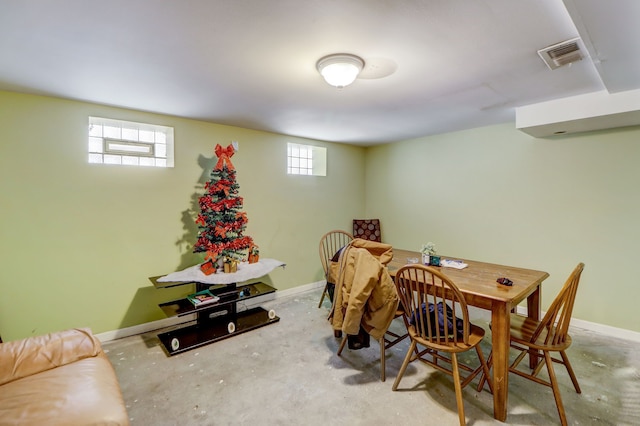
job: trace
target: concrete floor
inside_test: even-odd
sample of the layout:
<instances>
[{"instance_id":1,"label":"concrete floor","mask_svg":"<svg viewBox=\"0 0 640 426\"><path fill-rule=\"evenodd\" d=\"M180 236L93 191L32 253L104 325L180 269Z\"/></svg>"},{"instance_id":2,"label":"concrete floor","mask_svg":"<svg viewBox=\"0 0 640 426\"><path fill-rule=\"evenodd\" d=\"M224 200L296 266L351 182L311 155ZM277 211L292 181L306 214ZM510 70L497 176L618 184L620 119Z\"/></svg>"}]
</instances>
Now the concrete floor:
<instances>
[{"instance_id":1,"label":"concrete floor","mask_svg":"<svg viewBox=\"0 0 640 426\"><path fill-rule=\"evenodd\" d=\"M261 306L277 311L280 322L171 357L167 357L154 332L102 344L116 370L132 424L143 425L457 425L458 421L452 378L420 363L410 365L396 393L391 388L409 344L404 342L387 351L387 381L381 382L379 376L379 348L373 340L370 348L353 351L345 349L341 357L335 356L339 344L326 320L329 304L317 307L320 295L319 290L300 295L273 300ZM575 328L572 332L573 344L568 352L582 389L582 394L576 394L563 367L556 368L569 425L640 425L640 344L608 337ZM510 381L507 425L541 425L560 424L551 389L512 375ZM467 425L504 424L493 419L492 400L488 392L475 392L475 381L463 391ZM474 322L488 329L487 319L481 311L473 312ZM489 351L490 335L488 331L483 346L485 356ZM401 328L400 319L391 326Z\"/></svg>"}]
</instances>

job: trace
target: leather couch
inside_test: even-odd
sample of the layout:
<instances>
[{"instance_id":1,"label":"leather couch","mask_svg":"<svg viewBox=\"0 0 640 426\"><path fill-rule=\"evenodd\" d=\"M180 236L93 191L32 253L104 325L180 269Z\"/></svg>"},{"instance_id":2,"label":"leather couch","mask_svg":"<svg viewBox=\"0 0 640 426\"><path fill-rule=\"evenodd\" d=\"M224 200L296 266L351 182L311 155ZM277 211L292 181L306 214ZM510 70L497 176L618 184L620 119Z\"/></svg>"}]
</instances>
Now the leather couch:
<instances>
[{"instance_id":1,"label":"leather couch","mask_svg":"<svg viewBox=\"0 0 640 426\"><path fill-rule=\"evenodd\" d=\"M119 385L113 367L103 351L100 343L89 328L62 331L0 344L0 425L128 425L129 421Z\"/></svg>"}]
</instances>

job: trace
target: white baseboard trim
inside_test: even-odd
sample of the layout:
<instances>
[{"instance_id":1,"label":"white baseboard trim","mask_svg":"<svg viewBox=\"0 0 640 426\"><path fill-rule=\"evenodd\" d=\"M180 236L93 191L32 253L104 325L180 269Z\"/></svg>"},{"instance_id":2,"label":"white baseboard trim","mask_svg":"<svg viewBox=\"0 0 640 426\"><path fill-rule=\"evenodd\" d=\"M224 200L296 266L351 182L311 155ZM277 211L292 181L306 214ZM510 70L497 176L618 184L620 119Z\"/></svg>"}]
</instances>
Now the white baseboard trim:
<instances>
[{"instance_id":1,"label":"white baseboard trim","mask_svg":"<svg viewBox=\"0 0 640 426\"><path fill-rule=\"evenodd\" d=\"M185 315L186 316L167 318L153 321L133 326L97 334L96 337L103 343L131 336L145 333L160 329L178 325L195 320L195 314Z\"/></svg>"},{"instance_id":2,"label":"white baseboard trim","mask_svg":"<svg viewBox=\"0 0 640 426\"><path fill-rule=\"evenodd\" d=\"M605 335L610 337L622 339L640 343L640 332L624 329L574 318L571 318L571 328L577 328L599 334ZM518 306L517 311L518 314L527 315L527 308L522 306ZM540 315L544 316L546 312L542 311Z\"/></svg>"},{"instance_id":3,"label":"white baseboard trim","mask_svg":"<svg viewBox=\"0 0 640 426\"><path fill-rule=\"evenodd\" d=\"M163 319L115 330L96 334L96 337L103 343L131 336L145 333L194 321L196 319L195 314L185 315L186 316L167 318ZM243 306L248 309L269 301L303 294L324 287L325 281L323 280L288 289L279 291L250 299L245 302Z\"/></svg>"},{"instance_id":4,"label":"white baseboard trim","mask_svg":"<svg viewBox=\"0 0 640 426\"><path fill-rule=\"evenodd\" d=\"M122 338L145 333L193 321L195 320L195 314L185 316L169 318L158 320L121 329L101 333L96 335L102 343ZM632 341L640 343L640 332L614 327L606 325L573 318L570 326L608 336ZM324 287L325 281L321 281L315 282L250 299L244 302L247 309L257 306L265 302L298 295L306 293ZM516 311L520 314L526 315L527 308L519 305ZM546 313L542 311L542 316Z\"/></svg>"},{"instance_id":5,"label":"white baseboard trim","mask_svg":"<svg viewBox=\"0 0 640 426\"><path fill-rule=\"evenodd\" d=\"M631 330L623 329L606 325L573 318L571 319L571 327L574 327L600 334L606 335L611 337L623 339L640 343L640 332L636 332Z\"/></svg>"}]
</instances>

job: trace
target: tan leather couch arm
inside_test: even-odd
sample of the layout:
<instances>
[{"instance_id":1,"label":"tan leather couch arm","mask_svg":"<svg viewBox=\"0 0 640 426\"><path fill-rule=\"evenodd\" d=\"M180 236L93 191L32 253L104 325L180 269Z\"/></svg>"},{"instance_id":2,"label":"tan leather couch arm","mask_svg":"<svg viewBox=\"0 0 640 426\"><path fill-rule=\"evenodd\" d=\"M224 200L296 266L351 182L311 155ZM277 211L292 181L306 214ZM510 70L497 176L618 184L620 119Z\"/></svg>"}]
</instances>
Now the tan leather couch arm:
<instances>
[{"instance_id":1,"label":"tan leather couch arm","mask_svg":"<svg viewBox=\"0 0 640 426\"><path fill-rule=\"evenodd\" d=\"M4 384L41 372L61 366L86 358L95 356L102 352L101 344L98 339L94 336L89 328L72 329L0 344L0 385Z\"/></svg>"}]
</instances>

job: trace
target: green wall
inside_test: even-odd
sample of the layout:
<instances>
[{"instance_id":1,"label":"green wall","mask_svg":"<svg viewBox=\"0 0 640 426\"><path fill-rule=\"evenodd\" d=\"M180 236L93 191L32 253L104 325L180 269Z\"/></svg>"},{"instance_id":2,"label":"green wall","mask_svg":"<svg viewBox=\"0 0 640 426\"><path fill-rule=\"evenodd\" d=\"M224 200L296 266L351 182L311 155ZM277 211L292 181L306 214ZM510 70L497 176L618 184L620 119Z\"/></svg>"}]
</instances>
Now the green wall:
<instances>
[{"instance_id":1,"label":"green wall","mask_svg":"<svg viewBox=\"0 0 640 426\"><path fill-rule=\"evenodd\" d=\"M366 213L381 218L385 240L397 247L418 250L423 242L436 242L439 254L544 270L551 274L543 286L543 309L547 307L576 264L582 262L586 264L574 310L574 317L587 321L640 332L640 315L637 309L640 286L633 268L637 261L640 232L640 192L637 187L640 180L640 128L636 127L549 139L535 139L506 124L405 141L368 149L366 163Z\"/></svg>"},{"instance_id":2,"label":"green wall","mask_svg":"<svg viewBox=\"0 0 640 426\"><path fill-rule=\"evenodd\" d=\"M233 158L249 222L246 231L260 247L261 256L278 259L287 263L286 269L279 268L269 275L269 281L280 290L323 280L317 252L318 241L326 231L335 228L350 229L351 219L364 213L365 169L365 149L342 144L333 144L172 117L47 97L0 92L0 334L5 341L72 327L89 326L96 334L164 318L157 304L185 294L189 289L155 290L147 278L189 267L201 260L190 252L195 239L195 201L213 165L215 144L227 145L236 139L241 147ZM87 124L89 115L171 126L175 127L175 168L168 169L87 164ZM286 142L294 142L328 147L328 177L286 176Z\"/></svg>"},{"instance_id":3,"label":"green wall","mask_svg":"<svg viewBox=\"0 0 640 426\"><path fill-rule=\"evenodd\" d=\"M317 253L318 240L328 229L350 229L352 217L380 217L385 240L395 246L415 250L428 240L436 243L440 254L545 270L552 274L543 287L543 307L547 306L575 265L582 260L586 265L574 313L578 319L640 332L640 316L634 307L640 291L633 269L639 239L640 196L636 187L640 177L636 159L640 158L640 127L538 140L514 129L510 123L366 148L321 142L155 114L46 97L0 92L0 334L5 341L71 327L87 326L100 333L164 318L156 304L184 294L187 289L155 290L147 279L195 264L201 259L190 251L195 238L194 203L213 165L215 145L239 141L240 149L233 158L249 222L247 230L261 248L261 255L285 261L288 267L272 272L267 279L280 291L323 279ZM175 168L162 169L87 164L87 121L89 115L172 126L175 130ZM295 142L328 147L328 177L286 176L286 142Z\"/></svg>"}]
</instances>

